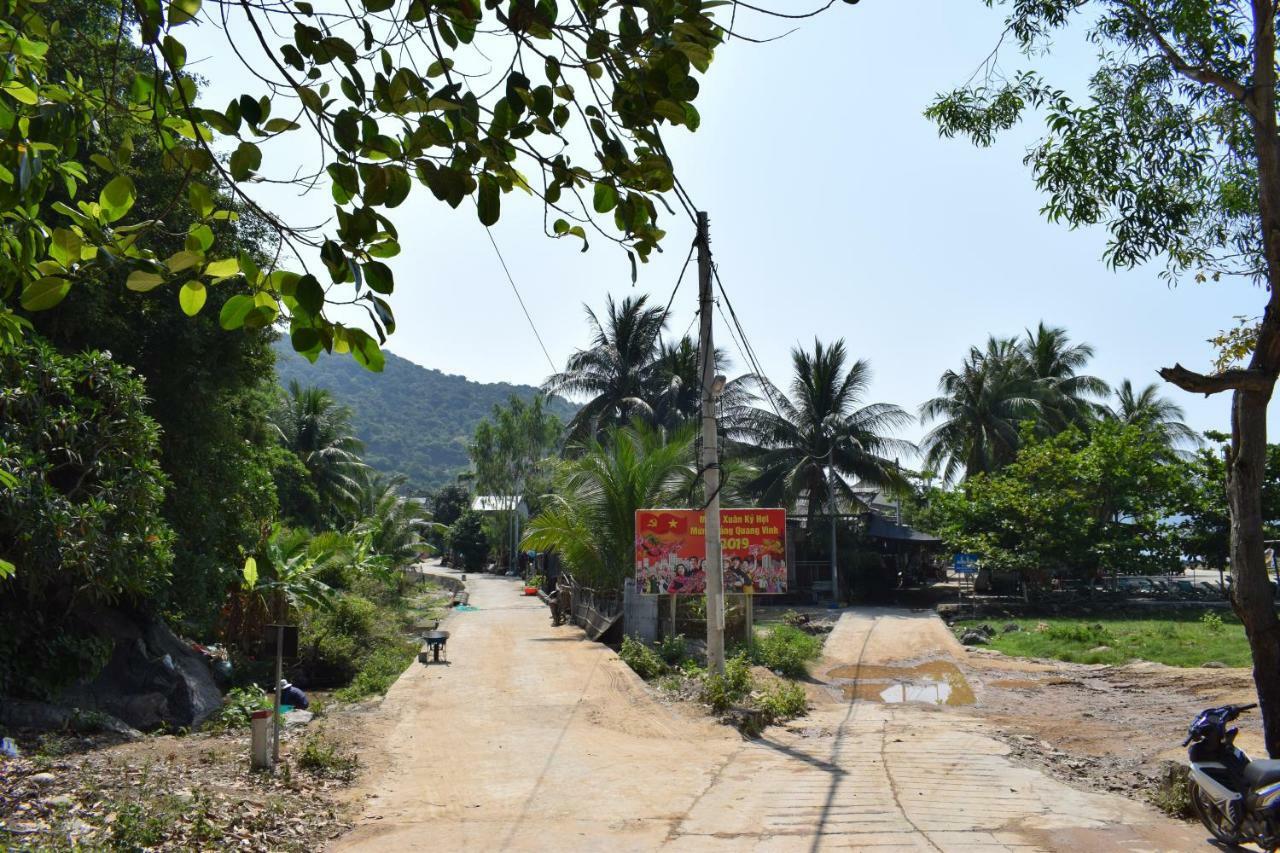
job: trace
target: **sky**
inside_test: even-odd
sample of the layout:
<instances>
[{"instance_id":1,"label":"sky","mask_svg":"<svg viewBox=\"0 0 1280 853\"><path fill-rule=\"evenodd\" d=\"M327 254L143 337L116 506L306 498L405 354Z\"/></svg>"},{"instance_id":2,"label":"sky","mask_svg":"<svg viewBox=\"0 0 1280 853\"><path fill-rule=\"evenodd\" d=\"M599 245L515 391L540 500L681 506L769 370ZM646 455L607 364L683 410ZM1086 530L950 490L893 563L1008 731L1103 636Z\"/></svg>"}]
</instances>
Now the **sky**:
<instances>
[{"instance_id":1,"label":"sky","mask_svg":"<svg viewBox=\"0 0 1280 853\"><path fill-rule=\"evenodd\" d=\"M1043 126L1037 117L987 150L940 137L922 113L935 94L966 81L999 40L1003 17L977 0L866 0L856 5L839 4L778 41L762 45L733 41L718 51L696 103L704 121L696 134L673 128L665 134L683 184L710 218L713 259L764 370L779 386L789 382L791 348L842 338L853 356L869 360L874 377L865 402L893 402L912 412L935 393L939 376L992 334L1017 335L1041 321L1066 327L1073 339L1096 348L1090 372L1114 384L1127 377L1139 386L1158 381L1157 368L1179 362L1194 370L1209 370L1214 349L1205 341L1240 315L1259 315L1267 294L1246 280L1171 286L1160 277L1161 264L1119 273L1104 266L1105 232L1046 224L1024 155ZM386 348L423 366L487 382L540 383L552 370L470 205L454 211L417 186L395 217L405 251L392 262L398 285L392 301L399 326ZM665 305L691 244L694 228L685 216L665 217L665 252L644 265L634 287L625 255L599 238L582 254L579 241L554 241L542 235L538 200L509 194L492 233L556 368L589 340L582 306L645 293ZM209 102L221 105L240 91L260 92L207 29L188 43L193 70L207 76ZM1075 32L1062 37L1051 57L1033 60L1053 81L1077 92L1093 66L1094 50ZM1165 384L1163 393L1185 408L1189 425L1197 429L1228 429L1229 397L1194 397ZM324 189L307 197L276 192L267 197L274 210L295 221L316 222L331 203ZM669 328L677 337L694 321L698 288L692 264L671 309ZM786 32L781 21L739 17L740 31L758 37ZM747 370L717 313L717 344L730 349L733 373ZM1006 47L1001 64L1010 71L1034 64ZM916 441L928 428L916 423L900 436ZM796 0L780 0L776 8L801 9ZM280 155L268 150L266 164L280 162Z\"/></svg>"}]
</instances>

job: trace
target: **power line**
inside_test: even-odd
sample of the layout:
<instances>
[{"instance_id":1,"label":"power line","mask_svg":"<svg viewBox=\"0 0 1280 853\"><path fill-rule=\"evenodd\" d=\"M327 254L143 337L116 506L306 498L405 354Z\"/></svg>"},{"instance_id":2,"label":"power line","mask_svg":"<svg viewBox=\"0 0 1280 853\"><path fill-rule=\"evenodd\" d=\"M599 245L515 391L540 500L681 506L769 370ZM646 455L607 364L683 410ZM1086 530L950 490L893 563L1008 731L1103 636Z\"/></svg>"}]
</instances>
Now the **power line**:
<instances>
[{"instance_id":1,"label":"power line","mask_svg":"<svg viewBox=\"0 0 1280 853\"><path fill-rule=\"evenodd\" d=\"M552 374L557 373L557 368L547 349L539 332L530 314L519 290L512 276L490 228L486 225L486 232L515 295L530 327L549 364Z\"/></svg>"},{"instance_id":2,"label":"power line","mask_svg":"<svg viewBox=\"0 0 1280 853\"><path fill-rule=\"evenodd\" d=\"M786 420L773 397L772 385L765 375L758 358L742 326L718 272L718 267L713 265L712 271L725 305L728 309L732 323L731 327L735 328L745 350L745 355L752 370L762 381L758 383L764 391L770 405L780 419Z\"/></svg>"},{"instance_id":3,"label":"power line","mask_svg":"<svg viewBox=\"0 0 1280 853\"><path fill-rule=\"evenodd\" d=\"M667 303L663 313L659 328L665 325L666 319L682 282L697 245L696 240L691 245L690 249Z\"/></svg>"}]
</instances>

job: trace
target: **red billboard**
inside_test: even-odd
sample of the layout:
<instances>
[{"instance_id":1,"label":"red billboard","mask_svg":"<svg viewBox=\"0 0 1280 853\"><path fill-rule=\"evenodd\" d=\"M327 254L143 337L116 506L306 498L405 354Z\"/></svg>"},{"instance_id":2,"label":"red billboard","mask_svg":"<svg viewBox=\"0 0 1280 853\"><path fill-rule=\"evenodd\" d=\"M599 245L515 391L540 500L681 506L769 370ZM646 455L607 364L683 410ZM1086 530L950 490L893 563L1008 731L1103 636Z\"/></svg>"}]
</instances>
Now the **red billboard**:
<instances>
[{"instance_id":1,"label":"red billboard","mask_svg":"<svg viewBox=\"0 0 1280 853\"><path fill-rule=\"evenodd\" d=\"M697 510L652 509L636 511L635 567L637 586L643 594L705 594L706 549L705 544L705 513ZM722 568L725 592L752 592L756 594L777 594L788 591L785 543L786 514L784 509L747 509L721 509Z\"/></svg>"}]
</instances>

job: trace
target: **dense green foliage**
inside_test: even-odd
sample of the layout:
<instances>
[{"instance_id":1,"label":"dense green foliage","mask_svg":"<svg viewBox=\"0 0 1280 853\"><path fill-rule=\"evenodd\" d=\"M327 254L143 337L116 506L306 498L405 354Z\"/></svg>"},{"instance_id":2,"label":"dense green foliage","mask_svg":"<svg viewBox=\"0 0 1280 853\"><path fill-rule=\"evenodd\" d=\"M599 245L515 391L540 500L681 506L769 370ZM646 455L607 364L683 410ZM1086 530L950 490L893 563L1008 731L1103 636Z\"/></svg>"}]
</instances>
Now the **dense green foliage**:
<instances>
[{"instance_id":1,"label":"dense green foliage","mask_svg":"<svg viewBox=\"0 0 1280 853\"><path fill-rule=\"evenodd\" d=\"M277 370L283 385L295 380L327 390L339 404L352 409L351 427L364 447L362 457L368 465L386 474L404 474L409 489L423 493L445 485L469 468L468 447L479 424L491 413L494 406L504 404L513 396L528 402L538 392L535 388L504 383L485 384L421 367L388 351L383 372L373 376L348 360L322 359L312 366L283 347L277 347ZM575 408L558 397L549 397L544 404L548 412L562 418L573 415Z\"/></svg>"},{"instance_id":2,"label":"dense green foliage","mask_svg":"<svg viewBox=\"0 0 1280 853\"><path fill-rule=\"evenodd\" d=\"M1230 518L1225 498L1226 490L1225 435L1209 432L1208 437L1215 443L1198 451L1180 465L1183 472L1177 492L1178 532L1183 552L1203 559L1211 566L1227 569L1230 547ZM1280 539L1280 444L1268 444L1266 454L1266 465L1262 483L1262 519L1267 540Z\"/></svg>"},{"instance_id":3,"label":"dense green foliage","mask_svg":"<svg viewBox=\"0 0 1280 853\"><path fill-rule=\"evenodd\" d=\"M450 551L459 558L463 567L472 570L483 567L489 553L490 543L483 516L469 509L462 513L452 526L446 542Z\"/></svg>"},{"instance_id":4,"label":"dense green foliage","mask_svg":"<svg viewBox=\"0 0 1280 853\"><path fill-rule=\"evenodd\" d=\"M0 561L0 625L0 692L40 693L79 674L79 667L101 662L102 647L76 634L77 616L86 607L102 604L140 606L166 589L172 561L172 534L161 513L167 483L158 461L159 434L155 422L146 415L144 383L101 352L67 357L35 338L0 360Z\"/></svg>"},{"instance_id":5,"label":"dense green foliage","mask_svg":"<svg viewBox=\"0 0 1280 853\"><path fill-rule=\"evenodd\" d=\"M389 301L395 278L385 261L401 251L393 214L417 183L454 209L470 198L484 227L499 221L503 196L520 188L564 215L549 226L551 236L586 240L585 224L625 247L632 264L647 259L663 237L656 197L675 188L675 176L660 133L664 123L695 129L701 120L693 103L724 31L702 3L586 4L569 16L544 7L502 11L460 1L430 7L418 2L391 18L385 1L319 12L308 2L287 9L258 1L202 11L200 0L137 0L113 40L107 27L76 51L92 56L81 76L60 74L57 26L38 2L11 0L0 9L0 35L11 58L3 73L0 125L13 142L0 159L0 205L24 214L6 221L0 241L4 286L0 337L11 341L24 327L9 309L48 310L96 270L124 261L133 291L170 290L188 315L200 314L211 286L239 276L254 292L232 296L217 315L226 329L261 329L287 317L293 347L314 359L321 351L348 352L375 372L383 366L379 344L396 328ZM164 167L188 183L173 198L188 198L200 221L190 224L181 252L165 252L166 222L130 216L138 191L127 152L95 136L100 127L124 124L165 155ZM180 28L195 21L223 34L234 47L221 57L251 69L254 87L223 108L199 107ZM211 201L218 184L256 210L290 247L265 266L249 255L216 249L210 225L234 215ZM272 217L244 191L249 182L274 181L311 189L321 175L330 183L333 208L324 234ZM515 53L507 72L489 72L489 55L473 42L477 31L491 31ZM330 299L362 307L373 333L328 316ZM309 141L318 147L321 174L296 170L290 151ZM325 280L275 267L276 259L299 256L325 271ZM571 160L563 148L574 137L597 146L598 157ZM94 201L71 201L93 176L110 176ZM611 104L579 106L574 84Z\"/></svg>"},{"instance_id":6,"label":"dense green foliage","mask_svg":"<svg viewBox=\"0 0 1280 853\"><path fill-rule=\"evenodd\" d=\"M1167 444L1149 430L1102 420L1087 434L1073 427L1051 438L1038 439L1026 428L1018 456L998 473L971 476L954 492L937 491L931 498L937 532L957 551L978 553L989 568L1017 571L1030 580L1042 582L1053 576L1087 578L1114 572L1154 572L1176 567L1179 552L1173 528L1165 523L1181 474L1180 466L1167 464Z\"/></svg>"}]
</instances>

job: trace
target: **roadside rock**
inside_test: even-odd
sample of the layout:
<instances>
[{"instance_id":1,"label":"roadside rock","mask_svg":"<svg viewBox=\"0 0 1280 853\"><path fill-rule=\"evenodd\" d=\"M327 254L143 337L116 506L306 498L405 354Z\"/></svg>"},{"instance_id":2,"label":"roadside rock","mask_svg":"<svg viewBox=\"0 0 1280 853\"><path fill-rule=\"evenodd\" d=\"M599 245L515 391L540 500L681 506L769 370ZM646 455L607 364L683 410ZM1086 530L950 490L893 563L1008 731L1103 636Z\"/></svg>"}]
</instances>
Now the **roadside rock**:
<instances>
[{"instance_id":1,"label":"roadside rock","mask_svg":"<svg viewBox=\"0 0 1280 853\"><path fill-rule=\"evenodd\" d=\"M1202 668L1219 669L1223 669L1227 668L1226 664L1218 661L1210 661L1202 664Z\"/></svg>"},{"instance_id":2,"label":"roadside rock","mask_svg":"<svg viewBox=\"0 0 1280 853\"><path fill-rule=\"evenodd\" d=\"M985 645L989 643L989 638L982 633L976 630L971 630L964 633L960 638L960 642L966 646L981 645Z\"/></svg>"},{"instance_id":3,"label":"roadside rock","mask_svg":"<svg viewBox=\"0 0 1280 853\"><path fill-rule=\"evenodd\" d=\"M1020 627L1017 623L1009 622L1003 626L1002 633L1012 633L1021 631Z\"/></svg>"},{"instance_id":4,"label":"roadside rock","mask_svg":"<svg viewBox=\"0 0 1280 853\"><path fill-rule=\"evenodd\" d=\"M17 729L32 729L40 731L59 730L69 730L83 733L104 732L120 735L130 740L141 739L142 733L114 716L96 711L84 712L79 709L30 700L3 698L0 702L0 725Z\"/></svg>"},{"instance_id":5,"label":"roadside rock","mask_svg":"<svg viewBox=\"0 0 1280 853\"><path fill-rule=\"evenodd\" d=\"M1104 645L1100 645L1089 650L1089 653L1102 653L1110 651L1111 647Z\"/></svg>"},{"instance_id":6,"label":"roadside rock","mask_svg":"<svg viewBox=\"0 0 1280 853\"><path fill-rule=\"evenodd\" d=\"M102 633L114 640L114 649L106 666L90 681L73 686L61 698L64 703L103 712L118 718L134 728L145 731L166 726L195 728L221 707L222 697L207 663L157 618L141 622L116 612L103 612L96 620Z\"/></svg>"},{"instance_id":7,"label":"roadside rock","mask_svg":"<svg viewBox=\"0 0 1280 853\"><path fill-rule=\"evenodd\" d=\"M47 787L56 783L57 779L54 773L46 772L40 772L27 777L27 781L39 787Z\"/></svg>"},{"instance_id":8,"label":"roadside rock","mask_svg":"<svg viewBox=\"0 0 1280 853\"><path fill-rule=\"evenodd\" d=\"M304 726L310 723L315 715L311 711L296 709L283 715L283 718L285 726Z\"/></svg>"}]
</instances>

